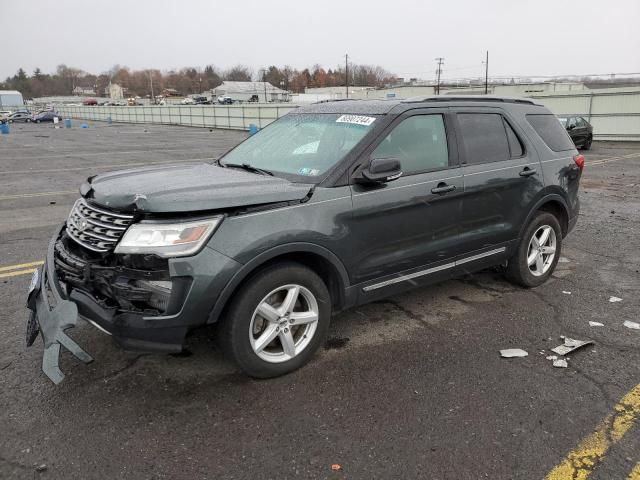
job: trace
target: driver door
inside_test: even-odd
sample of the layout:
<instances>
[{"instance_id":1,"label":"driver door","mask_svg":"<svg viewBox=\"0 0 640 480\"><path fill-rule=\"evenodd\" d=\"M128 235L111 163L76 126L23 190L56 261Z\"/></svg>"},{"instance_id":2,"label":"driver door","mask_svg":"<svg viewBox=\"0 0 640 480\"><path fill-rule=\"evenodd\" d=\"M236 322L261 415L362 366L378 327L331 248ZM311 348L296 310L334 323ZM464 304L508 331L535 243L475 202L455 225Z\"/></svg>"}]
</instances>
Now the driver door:
<instances>
[{"instance_id":1,"label":"driver door","mask_svg":"<svg viewBox=\"0 0 640 480\"><path fill-rule=\"evenodd\" d=\"M353 177L351 182L353 209L351 223L351 235L354 240L353 253L349 267L353 283L361 285L360 293L368 300L388 295L418 284L423 284L443 279L449 275L449 263L459 252L459 240L463 184L462 172L458 162L456 145L446 109L417 109L401 115L385 129L376 142L364 152L360 166L366 166L371 158L398 158L404 174L397 180L376 185L358 183Z\"/></svg>"}]
</instances>

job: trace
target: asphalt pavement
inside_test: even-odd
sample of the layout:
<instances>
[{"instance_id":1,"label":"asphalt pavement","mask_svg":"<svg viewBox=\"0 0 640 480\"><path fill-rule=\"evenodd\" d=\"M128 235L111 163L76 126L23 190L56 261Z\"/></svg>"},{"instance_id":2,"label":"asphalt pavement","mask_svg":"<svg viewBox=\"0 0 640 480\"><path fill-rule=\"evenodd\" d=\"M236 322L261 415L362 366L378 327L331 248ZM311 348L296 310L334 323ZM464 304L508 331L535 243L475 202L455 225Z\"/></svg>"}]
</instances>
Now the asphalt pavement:
<instances>
[{"instance_id":1,"label":"asphalt pavement","mask_svg":"<svg viewBox=\"0 0 640 480\"><path fill-rule=\"evenodd\" d=\"M150 164L211 161L246 136L244 132L151 125L89 123L89 129L56 129L51 125L12 125L10 135L0 135L0 478L19 479L235 479L302 478L547 479L584 478L603 480L640 479L640 331L624 325L640 320L640 144L596 142L588 153L581 188L582 211L577 226L564 242L561 262L549 283L529 291L506 282L497 270L486 271L349 310L334 318L326 345L306 367L282 378L263 381L248 379L214 347L215 328L200 329L188 338L188 349L181 355L143 355L119 351L108 337L87 324L79 324L70 335L96 359L87 366L65 353L60 357L66 380L56 387L41 373L42 342L25 348L25 295L34 262L42 261L52 229L65 218L78 195L77 188L90 174ZM563 336L595 342L570 354L569 368L554 368L547 357ZM504 360L499 349L524 348L529 356Z\"/></svg>"}]
</instances>

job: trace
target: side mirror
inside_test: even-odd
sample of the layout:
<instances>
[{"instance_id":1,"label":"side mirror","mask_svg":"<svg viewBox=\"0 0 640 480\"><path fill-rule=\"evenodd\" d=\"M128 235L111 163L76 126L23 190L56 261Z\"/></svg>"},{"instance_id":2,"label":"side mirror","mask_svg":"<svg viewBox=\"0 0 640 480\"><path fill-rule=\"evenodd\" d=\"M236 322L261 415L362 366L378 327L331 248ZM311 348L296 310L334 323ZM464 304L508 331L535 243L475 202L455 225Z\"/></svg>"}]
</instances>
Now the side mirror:
<instances>
[{"instance_id":1,"label":"side mirror","mask_svg":"<svg viewBox=\"0 0 640 480\"><path fill-rule=\"evenodd\" d=\"M401 165L399 160L395 158L374 158L370 160L368 167L361 172L360 182L365 183L386 183L400 178L402 175Z\"/></svg>"},{"instance_id":2,"label":"side mirror","mask_svg":"<svg viewBox=\"0 0 640 480\"><path fill-rule=\"evenodd\" d=\"M571 124L567 126L567 130L572 130L574 129L576 125L575 124Z\"/></svg>"}]
</instances>

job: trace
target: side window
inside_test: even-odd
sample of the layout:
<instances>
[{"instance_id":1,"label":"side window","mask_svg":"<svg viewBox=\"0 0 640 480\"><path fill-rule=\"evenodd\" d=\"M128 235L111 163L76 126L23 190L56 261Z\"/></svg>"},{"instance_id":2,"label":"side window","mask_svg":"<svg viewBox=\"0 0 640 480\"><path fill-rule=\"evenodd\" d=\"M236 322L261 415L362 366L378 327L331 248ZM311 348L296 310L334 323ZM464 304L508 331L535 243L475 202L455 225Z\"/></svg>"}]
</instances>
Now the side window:
<instances>
[{"instance_id":1,"label":"side window","mask_svg":"<svg viewBox=\"0 0 640 480\"><path fill-rule=\"evenodd\" d=\"M568 122L567 128L568 127L576 127L578 123L578 119L575 117L571 117Z\"/></svg>"},{"instance_id":2,"label":"side window","mask_svg":"<svg viewBox=\"0 0 640 480\"><path fill-rule=\"evenodd\" d=\"M508 141L510 150L511 158L520 158L523 154L523 149L522 144L518 137L512 128L507 121L503 119L505 128L507 133Z\"/></svg>"},{"instance_id":3,"label":"side window","mask_svg":"<svg viewBox=\"0 0 640 480\"><path fill-rule=\"evenodd\" d=\"M550 149L556 152L560 151L573 150L575 146L565 130L557 119L553 114L526 114L527 121Z\"/></svg>"},{"instance_id":4,"label":"side window","mask_svg":"<svg viewBox=\"0 0 640 480\"><path fill-rule=\"evenodd\" d=\"M372 154L372 158L397 158L401 163L402 170L405 175L444 168L448 167L448 152L446 132L442 115L417 115L405 119L392 130L376 148Z\"/></svg>"},{"instance_id":5,"label":"side window","mask_svg":"<svg viewBox=\"0 0 640 480\"><path fill-rule=\"evenodd\" d=\"M585 127L587 126L587 122L581 117L577 117L577 126L580 127Z\"/></svg>"},{"instance_id":6,"label":"side window","mask_svg":"<svg viewBox=\"0 0 640 480\"><path fill-rule=\"evenodd\" d=\"M459 113L457 116L460 127L462 139L466 152L466 160L468 164L475 164L500 161L506 160L511 158L508 139L503 120L501 114L469 113Z\"/></svg>"}]
</instances>

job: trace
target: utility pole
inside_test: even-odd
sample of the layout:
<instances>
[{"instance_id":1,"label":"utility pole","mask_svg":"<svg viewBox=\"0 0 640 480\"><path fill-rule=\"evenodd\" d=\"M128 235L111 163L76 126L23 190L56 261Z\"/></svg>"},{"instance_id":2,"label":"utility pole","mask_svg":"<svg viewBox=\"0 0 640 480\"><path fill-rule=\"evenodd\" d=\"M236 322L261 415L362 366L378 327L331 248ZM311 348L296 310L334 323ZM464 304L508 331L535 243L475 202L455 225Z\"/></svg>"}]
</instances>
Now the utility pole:
<instances>
[{"instance_id":1,"label":"utility pole","mask_svg":"<svg viewBox=\"0 0 640 480\"><path fill-rule=\"evenodd\" d=\"M268 103L267 98L266 79L266 69L267 68L263 69L263 83L264 91L265 103Z\"/></svg>"},{"instance_id":2,"label":"utility pole","mask_svg":"<svg viewBox=\"0 0 640 480\"><path fill-rule=\"evenodd\" d=\"M486 51L485 70L485 95L489 94L488 93L488 70L489 56L488 51Z\"/></svg>"},{"instance_id":3,"label":"utility pole","mask_svg":"<svg viewBox=\"0 0 640 480\"><path fill-rule=\"evenodd\" d=\"M350 98L349 97L348 87L349 83L348 72L348 54L345 54L345 83L346 99Z\"/></svg>"},{"instance_id":4,"label":"utility pole","mask_svg":"<svg viewBox=\"0 0 640 480\"><path fill-rule=\"evenodd\" d=\"M152 72L153 71L149 70L149 74L151 93L151 99L153 105L155 103L153 85Z\"/></svg>"},{"instance_id":5,"label":"utility pole","mask_svg":"<svg viewBox=\"0 0 640 480\"><path fill-rule=\"evenodd\" d=\"M440 93L440 82L442 71L442 65L444 65L444 58L442 57L438 57L435 59L437 62L437 69L436 71L437 79L436 94L439 95Z\"/></svg>"}]
</instances>

